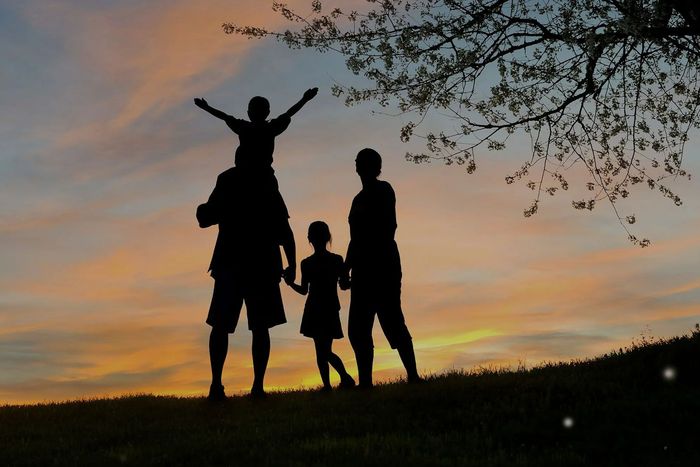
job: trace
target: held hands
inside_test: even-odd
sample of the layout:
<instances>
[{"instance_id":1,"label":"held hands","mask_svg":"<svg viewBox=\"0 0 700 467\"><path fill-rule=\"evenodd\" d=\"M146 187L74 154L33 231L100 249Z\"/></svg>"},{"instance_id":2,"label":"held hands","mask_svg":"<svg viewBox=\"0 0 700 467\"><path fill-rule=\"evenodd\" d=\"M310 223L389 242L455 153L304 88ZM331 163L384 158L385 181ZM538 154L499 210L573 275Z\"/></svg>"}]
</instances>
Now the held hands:
<instances>
[{"instance_id":1,"label":"held hands","mask_svg":"<svg viewBox=\"0 0 700 467\"><path fill-rule=\"evenodd\" d=\"M318 87L309 89L304 93L303 98L304 100L308 101L312 99L316 96L318 92Z\"/></svg>"},{"instance_id":2,"label":"held hands","mask_svg":"<svg viewBox=\"0 0 700 467\"><path fill-rule=\"evenodd\" d=\"M339 279L339 286L341 290L345 291L350 289L351 287L351 281L349 277L343 277Z\"/></svg>"},{"instance_id":3,"label":"held hands","mask_svg":"<svg viewBox=\"0 0 700 467\"><path fill-rule=\"evenodd\" d=\"M351 268L346 261L345 263L344 261L338 283L341 290L345 291L351 289L351 278L350 274Z\"/></svg>"},{"instance_id":4,"label":"held hands","mask_svg":"<svg viewBox=\"0 0 700 467\"><path fill-rule=\"evenodd\" d=\"M205 108L209 106L208 105L207 101L203 98L194 98L194 101L195 105L201 108Z\"/></svg>"},{"instance_id":5,"label":"held hands","mask_svg":"<svg viewBox=\"0 0 700 467\"><path fill-rule=\"evenodd\" d=\"M296 278L296 267L291 265L284 269L282 276L286 284L289 285L293 284Z\"/></svg>"}]
</instances>

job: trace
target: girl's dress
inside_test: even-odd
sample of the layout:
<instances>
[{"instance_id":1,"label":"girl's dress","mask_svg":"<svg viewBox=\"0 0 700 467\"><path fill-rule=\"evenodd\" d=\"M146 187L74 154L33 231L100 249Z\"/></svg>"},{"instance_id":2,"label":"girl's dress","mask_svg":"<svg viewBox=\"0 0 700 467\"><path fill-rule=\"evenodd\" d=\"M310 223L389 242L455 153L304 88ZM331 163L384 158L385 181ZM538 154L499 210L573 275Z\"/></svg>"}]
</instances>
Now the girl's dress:
<instances>
[{"instance_id":1,"label":"girl's dress","mask_svg":"<svg viewBox=\"0 0 700 467\"><path fill-rule=\"evenodd\" d=\"M325 252L321 254L315 254L303 260L301 264L302 279L310 285L302 319L300 331L304 336L313 338L320 337L329 337L333 339L339 339L343 337L339 311L340 307L337 291L337 282L343 271L343 260L341 256L330 252Z\"/></svg>"}]
</instances>

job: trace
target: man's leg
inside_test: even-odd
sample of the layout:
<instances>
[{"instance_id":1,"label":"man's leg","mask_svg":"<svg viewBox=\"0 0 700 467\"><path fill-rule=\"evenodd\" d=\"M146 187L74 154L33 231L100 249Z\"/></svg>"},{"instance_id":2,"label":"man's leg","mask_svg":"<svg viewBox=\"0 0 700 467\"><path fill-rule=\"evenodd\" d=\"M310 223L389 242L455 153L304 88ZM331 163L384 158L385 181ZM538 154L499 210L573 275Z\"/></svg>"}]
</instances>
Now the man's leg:
<instances>
[{"instance_id":1,"label":"man's leg","mask_svg":"<svg viewBox=\"0 0 700 467\"><path fill-rule=\"evenodd\" d=\"M213 327L210 334L209 343L210 362L212 377L212 381L207 398L210 401L215 402L224 401L226 397L222 383L222 372L227 354L228 346L228 333L225 328L217 327Z\"/></svg>"},{"instance_id":2,"label":"man's leg","mask_svg":"<svg viewBox=\"0 0 700 467\"><path fill-rule=\"evenodd\" d=\"M213 327L210 334L209 343L210 360L212 376L212 386L222 386L222 374L223 368L227 354L228 346L228 332L224 329L217 327Z\"/></svg>"},{"instance_id":3,"label":"man's leg","mask_svg":"<svg viewBox=\"0 0 700 467\"><path fill-rule=\"evenodd\" d=\"M252 330L252 354L254 374L254 381L250 394L259 396L264 394L264 378L270 354L270 342L269 329L264 329Z\"/></svg>"},{"instance_id":4,"label":"man's leg","mask_svg":"<svg viewBox=\"0 0 700 467\"><path fill-rule=\"evenodd\" d=\"M228 350L228 334L235 330L243 302L232 275L226 271L219 271L216 275L212 300L206 322L212 327L209 340L209 347L212 382L208 399L216 401L225 399L224 389L222 383L222 373Z\"/></svg>"}]
</instances>

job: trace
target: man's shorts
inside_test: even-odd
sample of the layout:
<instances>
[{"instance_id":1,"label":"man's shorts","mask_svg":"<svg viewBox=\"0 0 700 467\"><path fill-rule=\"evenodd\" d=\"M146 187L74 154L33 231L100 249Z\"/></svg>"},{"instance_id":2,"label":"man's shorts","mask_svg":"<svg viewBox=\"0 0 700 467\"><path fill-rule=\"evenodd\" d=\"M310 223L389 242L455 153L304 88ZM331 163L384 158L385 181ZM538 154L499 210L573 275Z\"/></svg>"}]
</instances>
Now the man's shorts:
<instances>
[{"instance_id":1,"label":"man's shorts","mask_svg":"<svg viewBox=\"0 0 700 467\"><path fill-rule=\"evenodd\" d=\"M213 295L206 323L213 327L224 328L229 334L235 331L243 304L245 301L248 323L248 327L251 331L270 328L280 324L287 323L278 282L272 280L253 282L226 272L217 272L215 279Z\"/></svg>"}]
</instances>

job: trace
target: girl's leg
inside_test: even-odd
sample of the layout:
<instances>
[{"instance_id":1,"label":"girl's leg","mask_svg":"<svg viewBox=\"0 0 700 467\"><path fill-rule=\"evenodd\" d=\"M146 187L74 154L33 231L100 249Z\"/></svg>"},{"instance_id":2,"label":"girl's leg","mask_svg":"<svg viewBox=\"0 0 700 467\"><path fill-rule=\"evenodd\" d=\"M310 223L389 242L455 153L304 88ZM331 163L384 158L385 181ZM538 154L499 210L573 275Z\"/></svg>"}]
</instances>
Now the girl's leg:
<instances>
[{"instance_id":1,"label":"girl's leg","mask_svg":"<svg viewBox=\"0 0 700 467\"><path fill-rule=\"evenodd\" d=\"M332 339L329 348L329 352L328 361L332 367L336 370L339 375L341 379L341 384L343 383L347 384L352 380L354 386L354 381L350 375L348 374L340 357L332 352Z\"/></svg>"},{"instance_id":2,"label":"girl's leg","mask_svg":"<svg viewBox=\"0 0 700 467\"><path fill-rule=\"evenodd\" d=\"M328 338L313 338L316 352L316 358L317 364L323 384L325 390L331 388L329 377L329 366L328 366L330 350L331 349L332 339Z\"/></svg>"},{"instance_id":3,"label":"girl's leg","mask_svg":"<svg viewBox=\"0 0 700 467\"><path fill-rule=\"evenodd\" d=\"M264 388L263 383L270 353L270 338L268 329L252 330L252 354L254 374L254 381L250 394L258 396L264 395Z\"/></svg>"}]
</instances>

